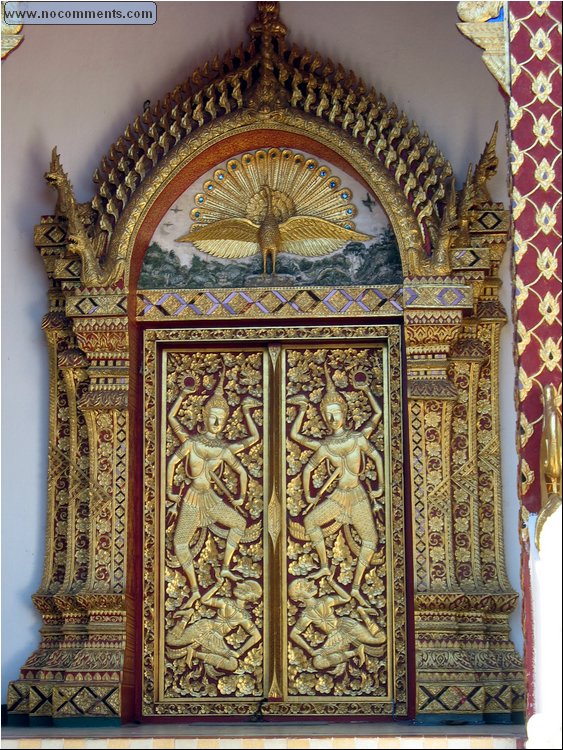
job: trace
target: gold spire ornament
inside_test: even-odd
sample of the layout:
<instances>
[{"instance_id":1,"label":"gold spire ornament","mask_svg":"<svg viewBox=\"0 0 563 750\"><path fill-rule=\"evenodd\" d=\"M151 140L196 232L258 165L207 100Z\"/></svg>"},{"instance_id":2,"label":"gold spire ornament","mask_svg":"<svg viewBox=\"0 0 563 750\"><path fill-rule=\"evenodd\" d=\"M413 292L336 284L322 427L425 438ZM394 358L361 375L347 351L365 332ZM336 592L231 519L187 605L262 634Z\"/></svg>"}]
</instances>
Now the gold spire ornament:
<instances>
[{"instance_id":1,"label":"gold spire ornament","mask_svg":"<svg viewBox=\"0 0 563 750\"><path fill-rule=\"evenodd\" d=\"M539 552L542 531L547 520L560 508L562 500L562 443L561 418L558 411L556 402L557 392L552 384L543 387L544 415L540 449L541 508L536 523L535 540L536 546Z\"/></svg>"},{"instance_id":2,"label":"gold spire ornament","mask_svg":"<svg viewBox=\"0 0 563 750\"><path fill-rule=\"evenodd\" d=\"M493 133L482 154L475 170L473 180L475 193L474 200L483 203L492 203L492 199L486 183L496 174L499 162L496 152L496 147L499 124L497 120Z\"/></svg>"},{"instance_id":3,"label":"gold spire ornament","mask_svg":"<svg viewBox=\"0 0 563 750\"><path fill-rule=\"evenodd\" d=\"M287 106L288 100L287 92L283 89L274 73L274 64L277 58L274 47L274 40L280 41L287 33L287 29L279 17L279 2L258 2L257 7L258 14L256 19L249 27L248 32L253 38L260 37L260 77L256 85L252 88L246 98L246 106L264 115Z\"/></svg>"},{"instance_id":4,"label":"gold spire ornament","mask_svg":"<svg viewBox=\"0 0 563 750\"><path fill-rule=\"evenodd\" d=\"M273 148L245 154L239 159L229 159L225 169L216 169L213 179L204 183L202 192L195 195L195 206L191 213L193 223L188 233L177 239L181 242L190 242L201 251L220 258L240 258L262 253L264 274L267 273L268 257L272 258L272 274L275 274L276 258L281 251L311 257L330 254L352 241L367 241L371 236L356 231L352 218L358 213L352 202L352 192L341 184L340 178L332 175L328 167L289 149Z\"/></svg>"}]
</instances>

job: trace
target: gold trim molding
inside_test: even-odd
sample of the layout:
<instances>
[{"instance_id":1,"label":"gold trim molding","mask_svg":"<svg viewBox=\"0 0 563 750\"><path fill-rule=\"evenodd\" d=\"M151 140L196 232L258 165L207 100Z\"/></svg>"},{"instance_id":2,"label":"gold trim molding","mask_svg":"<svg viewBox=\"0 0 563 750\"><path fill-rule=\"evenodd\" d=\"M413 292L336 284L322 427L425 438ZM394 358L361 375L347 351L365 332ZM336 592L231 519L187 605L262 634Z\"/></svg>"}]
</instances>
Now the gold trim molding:
<instances>
[{"instance_id":1,"label":"gold trim molding","mask_svg":"<svg viewBox=\"0 0 563 750\"><path fill-rule=\"evenodd\" d=\"M501 0L484 1L466 0L458 3L457 8L458 15L462 22L456 25L460 32L476 45L484 50L482 58L485 65L506 94L510 95L510 78L508 58L508 29L506 16L508 8L508 3ZM495 20L503 10L506 17L499 21Z\"/></svg>"},{"instance_id":2,"label":"gold trim molding","mask_svg":"<svg viewBox=\"0 0 563 750\"><path fill-rule=\"evenodd\" d=\"M24 35L21 32L23 28L23 24L8 24L4 22L5 2L1 2L1 9L2 18L1 29L1 59L4 60L21 44L24 39Z\"/></svg>"}]
</instances>

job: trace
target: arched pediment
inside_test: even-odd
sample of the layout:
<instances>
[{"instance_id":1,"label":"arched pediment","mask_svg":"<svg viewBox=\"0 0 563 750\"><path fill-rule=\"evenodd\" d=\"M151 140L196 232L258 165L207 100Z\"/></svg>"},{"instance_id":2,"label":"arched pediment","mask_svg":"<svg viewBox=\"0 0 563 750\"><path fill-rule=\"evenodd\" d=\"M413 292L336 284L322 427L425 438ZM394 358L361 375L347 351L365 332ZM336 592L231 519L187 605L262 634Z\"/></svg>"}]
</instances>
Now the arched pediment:
<instances>
[{"instance_id":1,"label":"arched pediment","mask_svg":"<svg viewBox=\"0 0 563 750\"><path fill-rule=\"evenodd\" d=\"M322 121L313 120L303 113L284 110L265 120L257 120L255 112L243 110L205 126L188 140L182 142L155 168L138 189L117 223L110 241L110 252L123 255L127 271L125 281L127 288L135 285L138 267L150 237L150 233L172 204L190 184L200 180L202 174L249 148L287 147L311 154L329 163L338 165L376 196L387 216L398 242L405 276L409 268L409 252L422 250L422 234L410 205L381 163L371 157L361 145ZM216 161L219 153L223 157L220 162Z\"/></svg>"},{"instance_id":2,"label":"arched pediment","mask_svg":"<svg viewBox=\"0 0 563 750\"><path fill-rule=\"evenodd\" d=\"M223 142L222 153L229 157L228 144L236 141L252 148L255 134L259 133L255 146L275 145L281 134L300 135L343 158L380 200L397 237L405 276L415 275L425 257L437 244L452 172L451 165L426 133L421 133L418 125L355 75L338 64L287 42L287 29L279 18L277 3L258 3L257 20L249 26L250 41L221 57L215 56L156 104L148 107L112 146L93 176L98 189L90 204L84 205L75 225L80 238L71 249L83 257L82 281L85 286L129 285L130 267L136 235L161 191L197 159L204 164L203 152ZM274 140L265 144L262 133L269 133ZM87 212L86 232L80 227Z\"/></svg>"}]
</instances>

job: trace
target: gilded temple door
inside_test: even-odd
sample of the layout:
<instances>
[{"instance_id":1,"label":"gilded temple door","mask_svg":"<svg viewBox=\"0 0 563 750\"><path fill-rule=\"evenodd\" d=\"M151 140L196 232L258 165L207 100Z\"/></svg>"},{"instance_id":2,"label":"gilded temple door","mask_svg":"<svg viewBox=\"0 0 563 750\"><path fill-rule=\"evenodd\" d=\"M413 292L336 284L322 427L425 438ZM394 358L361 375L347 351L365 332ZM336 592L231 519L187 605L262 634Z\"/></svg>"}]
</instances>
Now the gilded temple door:
<instances>
[{"instance_id":1,"label":"gilded temple door","mask_svg":"<svg viewBox=\"0 0 563 750\"><path fill-rule=\"evenodd\" d=\"M292 716L406 714L406 615L404 555L400 346L398 326L289 329L246 329L241 343L225 330L153 330L145 332L144 564L143 711L145 716L253 715L259 712Z\"/></svg>"}]
</instances>

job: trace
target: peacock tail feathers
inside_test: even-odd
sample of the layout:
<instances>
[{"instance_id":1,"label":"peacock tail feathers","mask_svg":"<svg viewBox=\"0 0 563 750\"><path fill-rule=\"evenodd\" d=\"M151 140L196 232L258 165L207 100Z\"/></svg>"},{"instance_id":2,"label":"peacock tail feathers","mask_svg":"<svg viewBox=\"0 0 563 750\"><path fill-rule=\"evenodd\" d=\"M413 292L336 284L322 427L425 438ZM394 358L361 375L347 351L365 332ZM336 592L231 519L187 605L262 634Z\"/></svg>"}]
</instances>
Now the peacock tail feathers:
<instances>
[{"instance_id":1,"label":"peacock tail feathers","mask_svg":"<svg viewBox=\"0 0 563 750\"><path fill-rule=\"evenodd\" d=\"M283 223L293 216L317 217L336 224L349 231L355 231L353 219L358 211L352 203L352 193L350 189L341 186L341 180L336 176L332 175L330 169L313 158L308 158L289 149L269 148L228 160L225 169L217 169L212 179L204 182L203 191L195 196L195 207L191 212L192 225L190 233L218 221L236 218L244 218L258 226L263 222L268 210L268 195L265 187L269 188L272 211L278 223Z\"/></svg>"}]
</instances>

